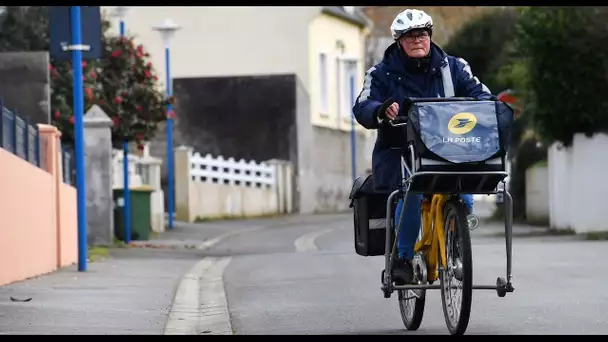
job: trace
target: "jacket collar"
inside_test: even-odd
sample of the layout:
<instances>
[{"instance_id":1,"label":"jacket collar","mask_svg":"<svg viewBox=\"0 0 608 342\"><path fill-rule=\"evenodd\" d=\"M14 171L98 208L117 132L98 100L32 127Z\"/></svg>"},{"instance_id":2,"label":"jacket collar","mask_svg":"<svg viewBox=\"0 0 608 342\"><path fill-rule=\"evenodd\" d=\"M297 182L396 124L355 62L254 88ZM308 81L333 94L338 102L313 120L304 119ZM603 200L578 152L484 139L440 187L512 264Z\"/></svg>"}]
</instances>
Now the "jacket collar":
<instances>
[{"instance_id":1,"label":"jacket collar","mask_svg":"<svg viewBox=\"0 0 608 342\"><path fill-rule=\"evenodd\" d=\"M387 70L402 74L407 72L405 67L404 60L406 57L399 47L397 42L394 42L385 50L383 58L383 63L387 66ZM431 74L435 74L440 72L440 68L446 63L445 58L447 55L440 47L431 41L430 62L429 66Z\"/></svg>"}]
</instances>

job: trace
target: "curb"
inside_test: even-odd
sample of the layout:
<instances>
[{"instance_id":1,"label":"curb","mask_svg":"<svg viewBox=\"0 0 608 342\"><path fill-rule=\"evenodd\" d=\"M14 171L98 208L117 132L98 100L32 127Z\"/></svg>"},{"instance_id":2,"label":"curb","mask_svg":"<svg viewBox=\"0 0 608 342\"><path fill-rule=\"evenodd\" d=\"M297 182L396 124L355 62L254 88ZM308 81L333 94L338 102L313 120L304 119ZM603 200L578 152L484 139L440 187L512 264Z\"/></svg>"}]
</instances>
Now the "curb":
<instances>
[{"instance_id":1,"label":"curb","mask_svg":"<svg viewBox=\"0 0 608 342\"><path fill-rule=\"evenodd\" d=\"M205 257L191 268L181 279L174 297L172 306L164 328L163 335L229 335L233 334L223 283L223 272L231 260L230 257L223 258ZM265 225L237 231L232 231L203 242L195 248L199 250L205 250L229 237L245 233L249 233L269 228Z\"/></svg>"},{"instance_id":2,"label":"curb","mask_svg":"<svg viewBox=\"0 0 608 342\"><path fill-rule=\"evenodd\" d=\"M223 272L230 262L232 258L216 258L208 257L198 262L182 279L176 293L175 298L164 329L164 335L233 335L223 283Z\"/></svg>"}]
</instances>

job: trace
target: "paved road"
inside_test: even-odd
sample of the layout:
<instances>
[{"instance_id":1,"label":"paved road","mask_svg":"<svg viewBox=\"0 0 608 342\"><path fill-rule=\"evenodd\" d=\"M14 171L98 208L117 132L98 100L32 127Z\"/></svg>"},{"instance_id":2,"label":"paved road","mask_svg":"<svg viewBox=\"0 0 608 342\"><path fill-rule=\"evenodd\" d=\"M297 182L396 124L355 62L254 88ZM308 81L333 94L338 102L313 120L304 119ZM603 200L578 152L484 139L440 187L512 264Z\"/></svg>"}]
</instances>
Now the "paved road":
<instances>
[{"instance_id":1,"label":"paved road","mask_svg":"<svg viewBox=\"0 0 608 342\"><path fill-rule=\"evenodd\" d=\"M385 300L380 289L380 271L384 260L380 257L365 258L355 255L352 242L351 221L349 216L328 216L326 219L284 228L279 227L226 239L209 250L215 256L232 256L231 260L224 272L224 281L232 325L236 334L412 334L404 330L400 317L396 296ZM608 272L608 265L601 262L606 254L606 243L581 241L573 237L517 237L514 246L515 292L499 299L493 291L474 291L473 310L467 334L608 334L608 292L604 283ZM504 238L496 237L503 227L487 225L475 231L473 236L474 274L475 283L494 284L496 277L504 274L505 256ZM423 323L417 334L447 334L438 291L431 291L427 296L427 304Z\"/></svg>"},{"instance_id":2,"label":"paved road","mask_svg":"<svg viewBox=\"0 0 608 342\"><path fill-rule=\"evenodd\" d=\"M88 273L79 273L72 267L44 276L0 288L0 334L240 334L446 334L439 292L429 291L424 320L418 332L404 331L395 296L385 300L379 290L382 257L360 258L353 250L352 222L350 215L321 215L264 220L181 225L149 243L173 248L112 250L112 259L90 264ZM608 334L608 295L604 283L608 265L602 263L608 243L581 241L573 237L530 237L525 235L538 228L519 226L514 244L515 292L502 299L489 291L474 291L473 313L467 334ZM485 225L473 232L475 282L493 284L497 276L504 274L505 250L500 225ZM34 298L28 303L10 302L9 296Z\"/></svg>"}]
</instances>

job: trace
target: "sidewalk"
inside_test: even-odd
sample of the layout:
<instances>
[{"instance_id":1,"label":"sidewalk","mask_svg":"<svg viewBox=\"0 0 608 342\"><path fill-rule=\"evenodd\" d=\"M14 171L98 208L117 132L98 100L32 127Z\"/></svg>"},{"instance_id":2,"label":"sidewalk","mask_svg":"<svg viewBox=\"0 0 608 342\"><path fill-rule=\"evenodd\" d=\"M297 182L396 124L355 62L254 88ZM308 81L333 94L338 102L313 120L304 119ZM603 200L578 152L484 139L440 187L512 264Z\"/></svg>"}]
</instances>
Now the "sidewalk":
<instances>
[{"instance_id":1,"label":"sidewalk","mask_svg":"<svg viewBox=\"0 0 608 342\"><path fill-rule=\"evenodd\" d=\"M224 237L246 231L319 221L339 215L293 216L268 219L242 220L190 224L175 222L175 229L155 236L148 241L133 242L135 246L153 248L110 248L110 257L104 260L88 263L86 272L78 272L76 264L49 274L0 287L0 334L38 334L69 335L73 334L104 335L143 334L157 335L163 333L176 291L184 275L209 254L202 250ZM11 301L11 296L17 300L32 299L26 302Z\"/></svg>"},{"instance_id":2,"label":"sidewalk","mask_svg":"<svg viewBox=\"0 0 608 342\"><path fill-rule=\"evenodd\" d=\"M235 222L210 223L194 225L176 223L174 231L168 231L149 241L140 241L137 245L154 245L158 248L112 248L108 259L87 264L87 272L78 272L76 265L39 277L0 287L0 334L162 334L173 300L176 289L183 275L205 256L201 250L191 249L190 245L199 245L229 231L235 231L250 228L254 221L245 223ZM13 302L11 297L21 300L31 298L30 302Z\"/></svg>"},{"instance_id":3,"label":"sidewalk","mask_svg":"<svg viewBox=\"0 0 608 342\"><path fill-rule=\"evenodd\" d=\"M481 221L478 228L472 232L472 236L496 237L500 237L504 236L505 230L505 226L504 222L500 221ZM513 230L513 238L522 237L528 237L543 236L548 235L548 228L544 227L528 225L524 224L514 223L512 228Z\"/></svg>"},{"instance_id":4,"label":"sidewalk","mask_svg":"<svg viewBox=\"0 0 608 342\"><path fill-rule=\"evenodd\" d=\"M479 227L472 232L472 237L504 237L505 229L505 225L503 220L491 220L490 218L496 205L492 202L486 201L477 201L475 205L474 213L479 217L480 221ZM549 227L544 227L518 223L513 223L513 238L524 237L532 237L549 236Z\"/></svg>"}]
</instances>

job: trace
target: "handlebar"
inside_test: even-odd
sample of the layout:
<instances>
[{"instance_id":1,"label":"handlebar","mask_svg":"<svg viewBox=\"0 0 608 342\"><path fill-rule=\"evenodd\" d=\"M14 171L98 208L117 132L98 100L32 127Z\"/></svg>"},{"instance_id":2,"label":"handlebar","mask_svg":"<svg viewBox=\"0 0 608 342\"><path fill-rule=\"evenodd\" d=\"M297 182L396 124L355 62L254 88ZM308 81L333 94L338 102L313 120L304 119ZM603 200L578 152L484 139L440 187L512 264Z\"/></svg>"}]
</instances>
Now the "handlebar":
<instances>
[{"instance_id":1,"label":"handlebar","mask_svg":"<svg viewBox=\"0 0 608 342\"><path fill-rule=\"evenodd\" d=\"M436 98L406 98L404 102L410 104L414 103L431 102L457 102L472 101L476 101L476 99L471 97L454 97L444 98L438 97ZM393 127L399 127L407 125L407 117L403 116L398 116L393 120L389 120L388 123Z\"/></svg>"},{"instance_id":2,"label":"handlebar","mask_svg":"<svg viewBox=\"0 0 608 342\"><path fill-rule=\"evenodd\" d=\"M388 123L393 127L398 127L407 125L407 117L402 116L398 116L393 120L389 120Z\"/></svg>"},{"instance_id":3,"label":"handlebar","mask_svg":"<svg viewBox=\"0 0 608 342\"><path fill-rule=\"evenodd\" d=\"M439 97L435 98L406 98L405 102L417 103L422 102L451 102L470 101L476 101L476 99L471 97L454 97L442 98Z\"/></svg>"}]
</instances>

